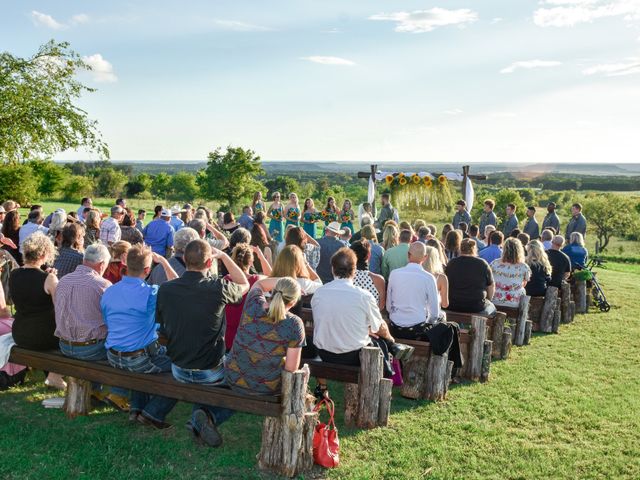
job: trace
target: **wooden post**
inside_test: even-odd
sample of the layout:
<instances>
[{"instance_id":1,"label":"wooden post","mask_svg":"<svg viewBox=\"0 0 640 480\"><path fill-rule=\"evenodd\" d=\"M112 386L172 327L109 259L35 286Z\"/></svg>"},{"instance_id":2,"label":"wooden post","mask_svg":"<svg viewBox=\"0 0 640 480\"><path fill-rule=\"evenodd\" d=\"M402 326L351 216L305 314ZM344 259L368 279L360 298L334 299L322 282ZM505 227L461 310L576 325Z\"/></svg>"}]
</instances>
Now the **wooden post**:
<instances>
[{"instance_id":1,"label":"wooden post","mask_svg":"<svg viewBox=\"0 0 640 480\"><path fill-rule=\"evenodd\" d=\"M512 342L512 336L511 329L505 329L503 333L503 337L501 343L501 350L500 359L505 360L509 358Z\"/></svg>"},{"instance_id":2,"label":"wooden post","mask_svg":"<svg viewBox=\"0 0 640 480\"><path fill-rule=\"evenodd\" d=\"M493 342L492 340L485 340L483 347L482 368L481 376L480 377L480 381L484 383L489 380L491 361L492 358Z\"/></svg>"},{"instance_id":3,"label":"wooden post","mask_svg":"<svg viewBox=\"0 0 640 480\"><path fill-rule=\"evenodd\" d=\"M556 333L557 334L559 330L559 325L561 321L561 299L557 297L556 303L556 307L554 312L554 316L552 326L552 333Z\"/></svg>"},{"instance_id":4,"label":"wooden post","mask_svg":"<svg viewBox=\"0 0 640 480\"><path fill-rule=\"evenodd\" d=\"M359 381L359 389L358 412L356 420L356 424L359 428L370 429L377 426L380 395L380 382L383 378L383 359L381 351L378 347L363 347L360 352L360 359L361 367Z\"/></svg>"},{"instance_id":5,"label":"wooden post","mask_svg":"<svg viewBox=\"0 0 640 480\"><path fill-rule=\"evenodd\" d=\"M430 400L435 401L439 401L445 399L453 366L453 362L449 362L447 355L437 355L431 354L428 364L426 379L426 386L425 397Z\"/></svg>"},{"instance_id":6,"label":"wooden post","mask_svg":"<svg viewBox=\"0 0 640 480\"><path fill-rule=\"evenodd\" d=\"M570 304L570 310L569 308L570 314L570 321L572 321L575 319L576 309L576 305L574 301L571 301Z\"/></svg>"},{"instance_id":7,"label":"wooden post","mask_svg":"<svg viewBox=\"0 0 640 480\"><path fill-rule=\"evenodd\" d=\"M513 343L518 346L522 346L524 342L525 331L526 327L526 322L528 319L528 314L530 298L528 295L522 295L520 299L518 311L518 316Z\"/></svg>"},{"instance_id":8,"label":"wooden post","mask_svg":"<svg viewBox=\"0 0 640 480\"><path fill-rule=\"evenodd\" d=\"M462 191L462 197L461 197L468 205L470 201L466 198L467 184L469 177L469 168L471 168L467 165L462 167L463 172Z\"/></svg>"},{"instance_id":9,"label":"wooden post","mask_svg":"<svg viewBox=\"0 0 640 480\"><path fill-rule=\"evenodd\" d=\"M483 354L484 344L486 337L486 319L487 318L475 315L471 317L471 330L472 328L471 342L469 349L468 360L469 364L467 370L469 379L473 381L477 381L481 378L482 370Z\"/></svg>"},{"instance_id":10,"label":"wooden post","mask_svg":"<svg viewBox=\"0 0 640 480\"><path fill-rule=\"evenodd\" d=\"M384 378L380 380L380 395L378 411L377 426L387 426L390 413L390 411L392 394L393 380Z\"/></svg>"},{"instance_id":11,"label":"wooden post","mask_svg":"<svg viewBox=\"0 0 640 480\"><path fill-rule=\"evenodd\" d=\"M570 323L572 320L570 309L571 295L571 289L569 283L563 280L561 287L561 294L562 312L561 319L562 323Z\"/></svg>"},{"instance_id":12,"label":"wooden post","mask_svg":"<svg viewBox=\"0 0 640 480\"><path fill-rule=\"evenodd\" d=\"M344 386L344 400L345 404L344 413L344 421L345 425L351 427L355 426L357 416L358 408L359 388L357 384L346 383Z\"/></svg>"},{"instance_id":13,"label":"wooden post","mask_svg":"<svg viewBox=\"0 0 640 480\"><path fill-rule=\"evenodd\" d=\"M525 323L525 332L524 336L523 345L528 345L530 344L530 340L533 328L533 322L529 320L528 319Z\"/></svg>"},{"instance_id":14,"label":"wooden post","mask_svg":"<svg viewBox=\"0 0 640 480\"><path fill-rule=\"evenodd\" d=\"M493 344L493 348L492 357L495 359L501 358L502 347L502 343L504 330L504 325L507 317L505 313L501 312L497 312L493 320L492 338Z\"/></svg>"},{"instance_id":15,"label":"wooden post","mask_svg":"<svg viewBox=\"0 0 640 480\"><path fill-rule=\"evenodd\" d=\"M428 370L429 358L418 354L415 351L412 356L402 364L403 370L403 384L401 388L401 395L406 398L415 399L423 398L426 387L427 371Z\"/></svg>"},{"instance_id":16,"label":"wooden post","mask_svg":"<svg viewBox=\"0 0 640 480\"><path fill-rule=\"evenodd\" d=\"M593 288L591 279L590 280L586 282L586 300L585 298L586 306L585 313L588 313L589 308L593 305L592 292L592 288Z\"/></svg>"},{"instance_id":17,"label":"wooden post","mask_svg":"<svg viewBox=\"0 0 640 480\"><path fill-rule=\"evenodd\" d=\"M67 377L67 389L63 408L67 417L72 418L82 415L88 415L91 409L91 392L92 386L90 381L79 379L72 377Z\"/></svg>"},{"instance_id":18,"label":"wooden post","mask_svg":"<svg viewBox=\"0 0 640 480\"><path fill-rule=\"evenodd\" d=\"M545 299L544 297L531 297L529 307L529 318L533 323L533 331L541 331L541 318L544 305Z\"/></svg>"},{"instance_id":19,"label":"wooden post","mask_svg":"<svg viewBox=\"0 0 640 480\"><path fill-rule=\"evenodd\" d=\"M586 281L582 280L578 280L575 282L576 288L576 313L580 313L582 314L587 313L586 285Z\"/></svg>"},{"instance_id":20,"label":"wooden post","mask_svg":"<svg viewBox=\"0 0 640 480\"><path fill-rule=\"evenodd\" d=\"M371 172L371 177L373 180L375 185L375 176L377 169L377 165L372 165L370 166ZM376 201L375 194L372 203L371 202L372 207L372 213L374 217L374 220L377 216L376 212L375 199Z\"/></svg>"},{"instance_id":21,"label":"wooden post","mask_svg":"<svg viewBox=\"0 0 640 480\"><path fill-rule=\"evenodd\" d=\"M558 288L553 286L549 286L545 294L544 303L540 317L540 331L547 333L552 333L552 327L558 296Z\"/></svg>"},{"instance_id":22,"label":"wooden post","mask_svg":"<svg viewBox=\"0 0 640 480\"><path fill-rule=\"evenodd\" d=\"M313 434L318 414L308 411L306 400L307 386L309 375L308 365L295 372L282 371L282 414L278 417L266 417L263 424L261 451L258 455L259 467L282 476L291 477L297 476L309 471L313 465L313 451L312 444Z\"/></svg>"}]
</instances>

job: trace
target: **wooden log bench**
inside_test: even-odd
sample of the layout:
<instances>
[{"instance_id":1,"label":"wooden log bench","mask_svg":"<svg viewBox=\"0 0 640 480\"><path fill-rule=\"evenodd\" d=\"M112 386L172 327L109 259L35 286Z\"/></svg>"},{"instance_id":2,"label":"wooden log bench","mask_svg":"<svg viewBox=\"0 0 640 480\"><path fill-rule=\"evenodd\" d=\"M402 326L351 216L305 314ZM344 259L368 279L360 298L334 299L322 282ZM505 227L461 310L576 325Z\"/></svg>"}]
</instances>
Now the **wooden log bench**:
<instances>
[{"instance_id":1,"label":"wooden log bench","mask_svg":"<svg viewBox=\"0 0 640 480\"><path fill-rule=\"evenodd\" d=\"M571 286L567 281L563 281L561 287L561 323L565 324L570 323L574 320L575 312L575 302L572 295Z\"/></svg>"},{"instance_id":2,"label":"wooden log bench","mask_svg":"<svg viewBox=\"0 0 640 480\"><path fill-rule=\"evenodd\" d=\"M446 310L447 320L457 323L463 331L471 329L471 320L473 316L479 316L485 318L487 331L486 338L492 341L492 350L491 359L507 359L509 354L512 340L512 335L510 329L505 327L505 323L507 319L507 315L503 312L498 311L494 317L489 317L472 313L457 312Z\"/></svg>"},{"instance_id":3,"label":"wooden log bench","mask_svg":"<svg viewBox=\"0 0 640 480\"><path fill-rule=\"evenodd\" d=\"M263 422L262 441L258 462L260 468L283 476L294 477L310 471L313 465L312 444L313 433L317 419L317 413L312 412L312 404L308 401L307 388L309 369L306 365L296 372L283 371L281 396L245 395L226 388L181 383L175 380L170 373L152 374L134 373L114 368L104 362L91 362L73 359L64 356L59 352L39 352L13 347L9 361L39 369L52 371L69 377L64 409L67 415L73 417L89 413L91 381L177 399L181 401L217 406L266 417Z\"/></svg>"},{"instance_id":4,"label":"wooden log bench","mask_svg":"<svg viewBox=\"0 0 640 480\"><path fill-rule=\"evenodd\" d=\"M522 295L520 298L519 305L517 308L501 306L497 306L501 312L505 313L510 321L511 325L512 341L514 345L520 346L528 344L529 342L533 324L529 319L529 309L531 297L527 295Z\"/></svg>"},{"instance_id":5,"label":"wooden log bench","mask_svg":"<svg viewBox=\"0 0 640 480\"><path fill-rule=\"evenodd\" d=\"M553 333L557 333L560 320L561 302L559 289L550 285L547 289L544 297L535 296L530 297L529 312L529 319L531 322L531 328L533 332Z\"/></svg>"}]
</instances>

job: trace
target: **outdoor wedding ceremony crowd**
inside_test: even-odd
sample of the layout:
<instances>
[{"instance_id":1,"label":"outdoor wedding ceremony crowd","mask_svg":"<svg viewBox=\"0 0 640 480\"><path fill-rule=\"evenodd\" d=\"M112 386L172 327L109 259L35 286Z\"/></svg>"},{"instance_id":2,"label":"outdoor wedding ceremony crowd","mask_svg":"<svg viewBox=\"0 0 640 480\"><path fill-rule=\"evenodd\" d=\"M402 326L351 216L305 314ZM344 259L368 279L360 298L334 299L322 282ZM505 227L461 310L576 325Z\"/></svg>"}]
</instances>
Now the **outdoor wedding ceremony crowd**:
<instances>
[{"instance_id":1,"label":"outdoor wedding ceremony crowd","mask_svg":"<svg viewBox=\"0 0 640 480\"><path fill-rule=\"evenodd\" d=\"M129 208L125 199L118 199L106 213L94 207L91 198L84 198L76 212L47 211L35 204L24 219L16 202L8 199L0 207L0 387L8 388L24 381L26 367L7 362L12 345L38 351L58 350L65 356L88 361L106 361L114 368L146 374L170 372L178 382L223 386L247 395L271 395L280 391L282 370L297 371L305 358L317 358L330 363L359 366L361 348L377 345L382 353L385 377L390 378L414 352L403 340L428 340L435 355L445 354L454 362L453 383L462 364L458 324L447 320L447 311L494 315L499 307L517 307L522 295L544 296L548 286L559 287L577 269L585 267L588 253L584 241L587 225L580 203L572 205L572 215L563 228L554 203L549 203L541 226L535 218L536 207L528 206L523 223L518 218L515 205L509 203L499 223L493 199L484 200L481 217L473 220L463 199L456 203L452 221L439 228L422 220L402 221L389 193L380 195L380 207L365 202L356 210L347 198L340 205L330 196L319 210L309 197L301 207L296 193L290 193L287 204L277 191L268 203L258 191L237 218L232 211L214 212L203 206L156 206L153 213ZM178 400L93 383L92 398L128 413L128 421L159 429L172 427L165 419ZM233 409L196 404L187 425L196 442L217 448L223 442L218 427L234 415ZM307 336L300 312L303 303L313 311L313 335ZM63 390L67 387L61 374L45 372L46 386ZM330 394L326 380L317 379L314 394L319 400Z\"/></svg>"}]
</instances>

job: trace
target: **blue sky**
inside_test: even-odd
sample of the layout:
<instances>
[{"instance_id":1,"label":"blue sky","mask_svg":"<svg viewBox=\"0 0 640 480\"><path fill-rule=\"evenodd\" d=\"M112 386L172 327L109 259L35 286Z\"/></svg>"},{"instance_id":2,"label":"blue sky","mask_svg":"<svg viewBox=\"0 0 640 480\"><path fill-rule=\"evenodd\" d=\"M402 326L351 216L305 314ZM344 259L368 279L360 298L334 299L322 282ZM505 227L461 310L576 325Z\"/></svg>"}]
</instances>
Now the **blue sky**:
<instances>
[{"instance_id":1,"label":"blue sky","mask_svg":"<svg viewBox=\"0 0 640 480\"><path fill-rule=\"evenodd\" d=\"M98 122L115 160L158 160L203 159L214 146L239 145L255 149L265 160L435 161L618 162L638 161L640 121L640 0L366 1L134 1L5 1L0 2L0 49L27 57L48 39L66 40L96 68L81 78L99 91L84 98L81 103ZM86 152L64 152L59 159L90 159Z\"/></svg>"}]
</instances>

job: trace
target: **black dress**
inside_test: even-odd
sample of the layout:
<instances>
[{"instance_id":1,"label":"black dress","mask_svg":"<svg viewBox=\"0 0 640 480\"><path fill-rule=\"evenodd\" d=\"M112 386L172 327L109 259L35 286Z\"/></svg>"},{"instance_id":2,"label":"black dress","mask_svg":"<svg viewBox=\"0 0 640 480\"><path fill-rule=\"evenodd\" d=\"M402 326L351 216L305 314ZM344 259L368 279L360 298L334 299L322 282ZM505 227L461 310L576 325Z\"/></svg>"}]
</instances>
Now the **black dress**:
<instances>
[{"instance_id":1,"label":"black dress","mask_svg":"<svg viewBox=\"0 0 640 480\"><path fill-rule=\"evenodd\" d=\"M19 268L12 272L9 281L10 292L16 308L12 330L14 340L18 346L35 350L49 350L58 348L58 339L53 335L56 327L54 308L51 296L44 291L44 286L48 273L38 269L30 268Z\"/></svg>"},{"instance_id":2,"label":"black dress","mask_svg":"<svg viewBox=\"0 0 640 480\"><path fill-rule=\"evenodd\" d=\"M532 296L545 296L548 284L552 278L546 272L541 264L537 263L530 266L532 274L530 279L525 287L527 295Z\"/></svg>"}]
</instances>

